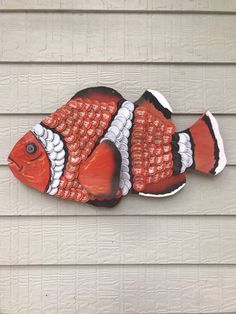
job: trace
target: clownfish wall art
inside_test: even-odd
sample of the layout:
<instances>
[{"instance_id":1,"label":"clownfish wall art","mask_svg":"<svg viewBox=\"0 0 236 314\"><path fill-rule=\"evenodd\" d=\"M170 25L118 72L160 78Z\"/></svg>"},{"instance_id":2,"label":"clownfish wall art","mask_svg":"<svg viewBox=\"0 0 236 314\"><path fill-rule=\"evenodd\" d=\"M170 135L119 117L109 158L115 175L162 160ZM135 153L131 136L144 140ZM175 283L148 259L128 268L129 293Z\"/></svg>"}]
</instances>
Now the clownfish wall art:
<instances>
[{"instance_id":1,"label":"clownfish wall art","mask_svg":"<svg viewBox=\"0 0 236 314\"><path fill-rule=\"evenodd\" d=\"M64 105L48 116L36 125L17 142L10 153L8 159L9 166L15 177L24 183L38 190L63 199L92 204L98 206L113 207L125 196L131 192L142 196L161 197L173 195L185 186L187 168L195 169L204 173L216 175L224 169L226 162L223 143L216 120L209 111L204 114L189 128L178 133L171 119L172 110L169 104L162 94L154 90L148 90L134 103L126 100L116 90L106 87L93 87L78 92Z\"/></svg>"}]
</instances>

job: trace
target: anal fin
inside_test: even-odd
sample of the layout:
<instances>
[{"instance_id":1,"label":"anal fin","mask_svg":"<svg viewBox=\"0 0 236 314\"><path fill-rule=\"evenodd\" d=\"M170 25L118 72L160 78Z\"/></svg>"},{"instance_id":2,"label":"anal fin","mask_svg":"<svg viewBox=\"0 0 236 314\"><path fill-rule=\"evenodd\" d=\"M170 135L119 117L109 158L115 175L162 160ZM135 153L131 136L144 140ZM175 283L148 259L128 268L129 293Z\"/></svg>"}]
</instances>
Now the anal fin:
<instances>
[{"instance_id":1,"label":"anal fin","mask_svg":"<svg viewBox=\"0 0 236 314\"><path fill-rule=\"evenodd\" d=\"M178 175L172 175L172 176L162 180L157 183L151 184L147 184L142 192L139 192L139 195L149 197L165 197L173 195L179 191L185 186L186 182L186 173L182 173Z\"/></svg>"}]
</instances>

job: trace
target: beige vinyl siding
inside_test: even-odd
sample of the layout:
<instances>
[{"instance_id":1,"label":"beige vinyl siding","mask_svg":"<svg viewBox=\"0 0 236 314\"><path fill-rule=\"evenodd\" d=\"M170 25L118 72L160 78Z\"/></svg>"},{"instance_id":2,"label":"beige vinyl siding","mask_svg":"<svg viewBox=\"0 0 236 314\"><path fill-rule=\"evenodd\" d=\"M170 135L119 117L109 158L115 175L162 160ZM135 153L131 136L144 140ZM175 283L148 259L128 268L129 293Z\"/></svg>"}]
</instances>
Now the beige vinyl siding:
<instances>
[{"instance_id":1,"label":"beige vinyl siding","mask_svg":"<svg viewBox=\"0 0 236 314\"><path fill-rule=\"evenodd\" d=\"M236 63L236 20L234 15L220 14L209 15L205 14L150 14L108 13L104 14L94 13L17 13L1 12L0 17L0 41L5 49L0 49L0 61L29 62L43 61L52 62L129 62L152 62L156 63L165 62L192 62L196 63L207 62Z\"/></svg>"},{"instance_id":2,"label":"beige vinyl siding","mask_svg":"<svg viewBox=\"0 0 236 314\"><path fill-rule=\"evenodd\" d=\"M72 0L0 0L0 249L0 314L161 314L236 313L236 82L236 2L232 0L134 0L130 1ZM199 114L209 109L216 115L224 139L227 156L227 167L221 175L214 177L188 172L186 188L173 197L166 199L153 199L129 195L114 209L97 208L73 202L60 200L38 192L22 184L14 178L7 166L7 156L12 145L37 122L61 105L80 89L97 85L107 85L116 89L128 99L134 101L148 88L156 89L163 93L172 105L175 114L173 118L179 130L186 128L198 118Z\"/></svg>"},{"instance_id":3,"label":"beige vinyl siding","mask_svg":"<svg viewBox=\"0 0 236 314\"><path fill-rule=\"evenodd\" d=\"M163 12L170 11L189 11L196 12L194 11L207 12L224 12L231 13L236 11L236 4L234 0L163 0L134 0L130 1L124 0L84 0L0 0L0 10L46 10L90 10L95 11L99 10L108 11L112 10L131 11L142 11L146 12L151 11L159 11Z\"/></svg>"},{"instance_id":4,"label":"beige vinyl siding","mask_svg":"<svg viewBox=\"0 0 236 314\"><path fill-rule=\"evenodd\" d=\"M236 217L188 216L144 216L139 217L129 216L117 216L51 217L47 216L41 217L2 217L0 224L2 235L0 265L79 265L96 264L100 265L107 264L111 265L116 264L130 264L134 265L145 264L236 264Z\"/></svg>"},{"instance_id":5,"label":"beige vinyl siding","mask_svg":"<svg viewBox=\"0 0 236 314\"><path fill-rule=\"evenodd\" d=\"M9 313L9 307L15 313L50 313L54 314L77 313L110 313L114 314L127 313L132 314L145 313L231 313L235 313L236 275L236 268L232 265L104 265L86 265L80 266L76 265L66 266L43 266L39 265L30 267L25 266L17 267L0 267L0 292L2 296L1 305L2 313ZM12 300L8 299L11 294Z\"/></svg>"},{"instance_id":6,"label":"beige vinyl siding","mask_svg":"<svg viewBox=\"0 0 236 314\"><path fill-rule=\"evenodd\" d=\"M116 64L102 63L68 64L63 63L51 64L42 63L37 64L27 63L22 64L0 63L0 113L21 113L49 113L53 111L61 104L71 98L74 93L80 89L90 86L106 85L115 88L121 92L124 97L130 100L135 101L146 88L157 89L163 93L171 104L174 113L196 113L200 114L209 109L212 113L236 113L236 65L202 64L149 64L145 63L139 64ZM222 102L225 106L222 112ZM5 91L11 91L9 94Z\"/></svg>"}]
</instances>

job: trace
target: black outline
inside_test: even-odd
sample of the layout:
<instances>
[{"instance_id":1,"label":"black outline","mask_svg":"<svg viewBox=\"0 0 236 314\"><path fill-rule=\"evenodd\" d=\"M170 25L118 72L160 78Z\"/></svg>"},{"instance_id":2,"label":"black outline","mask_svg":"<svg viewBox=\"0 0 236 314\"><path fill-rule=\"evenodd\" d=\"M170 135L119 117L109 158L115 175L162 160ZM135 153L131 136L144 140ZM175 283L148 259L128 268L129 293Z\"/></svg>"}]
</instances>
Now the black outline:
<instances>
[{"instance_id":1,"label":"black outline","mask_svg":"<svg viewBox=\"0 0 236 314\"><path fill-rule=\"evenodd\" d=\"M218 144L213 128L210 118L209 118L206 113L202 118L202 119L206 124L209 130L211 135L214 142L214 151L215 163L211 170L208 172L210 173L214 175L215 175L215 170L217 167L219 163L219 149Z\"/></svg>"},{"instance_id":2,"label":"black outline","mask_svg":"<svg viewBox=\"0 0 236 314\"><path fill-rule=\"evenodd\" d=\"M158 197L158 195L163 195L167 194L171 193L176 190L182 185L186 183L186 179L181 181L180 182L173 185L160 192L154 193L156 192L150 192L144 191L146 192L139 192L143 194L141 196L145 196L145 195L144 194L150 194L154 195L153 197ZM147 195L146 196L147 197L151 197L152 196ZM166 195L167 198L168 195Z\"/></svg>"},{"instance_id":3,"label":"black outline","mask_svg":"<svg viewBox=\"0 0 236 314\"><path fill-rule=\"evenodd\" d=\"M122 160L120 152L114 143L108 140L104 140L101 144L103 143L107 143L111 148L113 151L115 159L115 163L116 167L115 166L114 172L112 176L112 196L115 196L119 188L120 178L121 162Z\"/></svg>"},{"instance_id":4,"label":"black outline","mask_svg":"<svg viewBox=\"0 0 236 314\"><path fill-rule=\"evenodd\" d=\"M86 88L77 92L71 99L72 100L77 98L78 97L85 97L89 98L89 94L93 92L102 93L108 96L112 96L113 95L123 99L123 96L114 89L109 87L103 86L95 86L97 87L92 87Z\"/></svg>"},{"instance_id":5,"label":"black outline","mask_svg":"<svg viewBox=\"0 0 236 314\"><path fill-rule=\"evenodd\" d=\"M142 98L146 100L149 100L154 105L156 109L162 113L166 119L171 119L172 112L168 109L163 106L158 100L150 91L146 90L139 100L136 102L139 103L142 101Z\"/></svg>"},{"instance_id":6,"label":"black outline","mask_svg":"<svg viewBox=\"0 0 236 314\"><path fill-rule=\"evenodd\" d=\"M100 200L96 199L92 201L88 201L87 204L90 204L97 207L102 207L111 208L115 206L121 201L122 197L117 198Z\"/></svg>"}]
</instances>

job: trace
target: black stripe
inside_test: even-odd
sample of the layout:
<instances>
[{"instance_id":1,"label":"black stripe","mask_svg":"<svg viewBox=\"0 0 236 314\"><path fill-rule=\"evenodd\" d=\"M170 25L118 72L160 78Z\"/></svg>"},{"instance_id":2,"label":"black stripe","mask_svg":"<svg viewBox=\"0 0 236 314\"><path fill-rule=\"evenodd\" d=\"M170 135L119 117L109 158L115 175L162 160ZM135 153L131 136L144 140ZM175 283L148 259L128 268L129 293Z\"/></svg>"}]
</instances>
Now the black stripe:
<instances>
[{"instance_id":1,"label":"black stripe","mask_svg":"<svg viewBox=\"0 0 236 314\"><path fill-rule=\"evenodd\" d=\"M182 167L181 156L178 151L179 149L178 140L179 142L179 137L178 133L174 133L172 137L171 146L172 144L172 150L173 168L173 175L179 175Z\"/></svg>"},{"instance_id":2,"label":"black stripe","mask_svg":"<svg viewBox=\"0 0 236 314\"><path fill-rule=\"evenodd\" d=\"M215 163L213 167L209 172L210 173L214 175L215 173L215 169L217 168L219 161L219 149L217 140L215 136L215 135L210 118L206 115L202 118L206 124L214 141L214 151Z\"/></svg>"}]
</instances>

